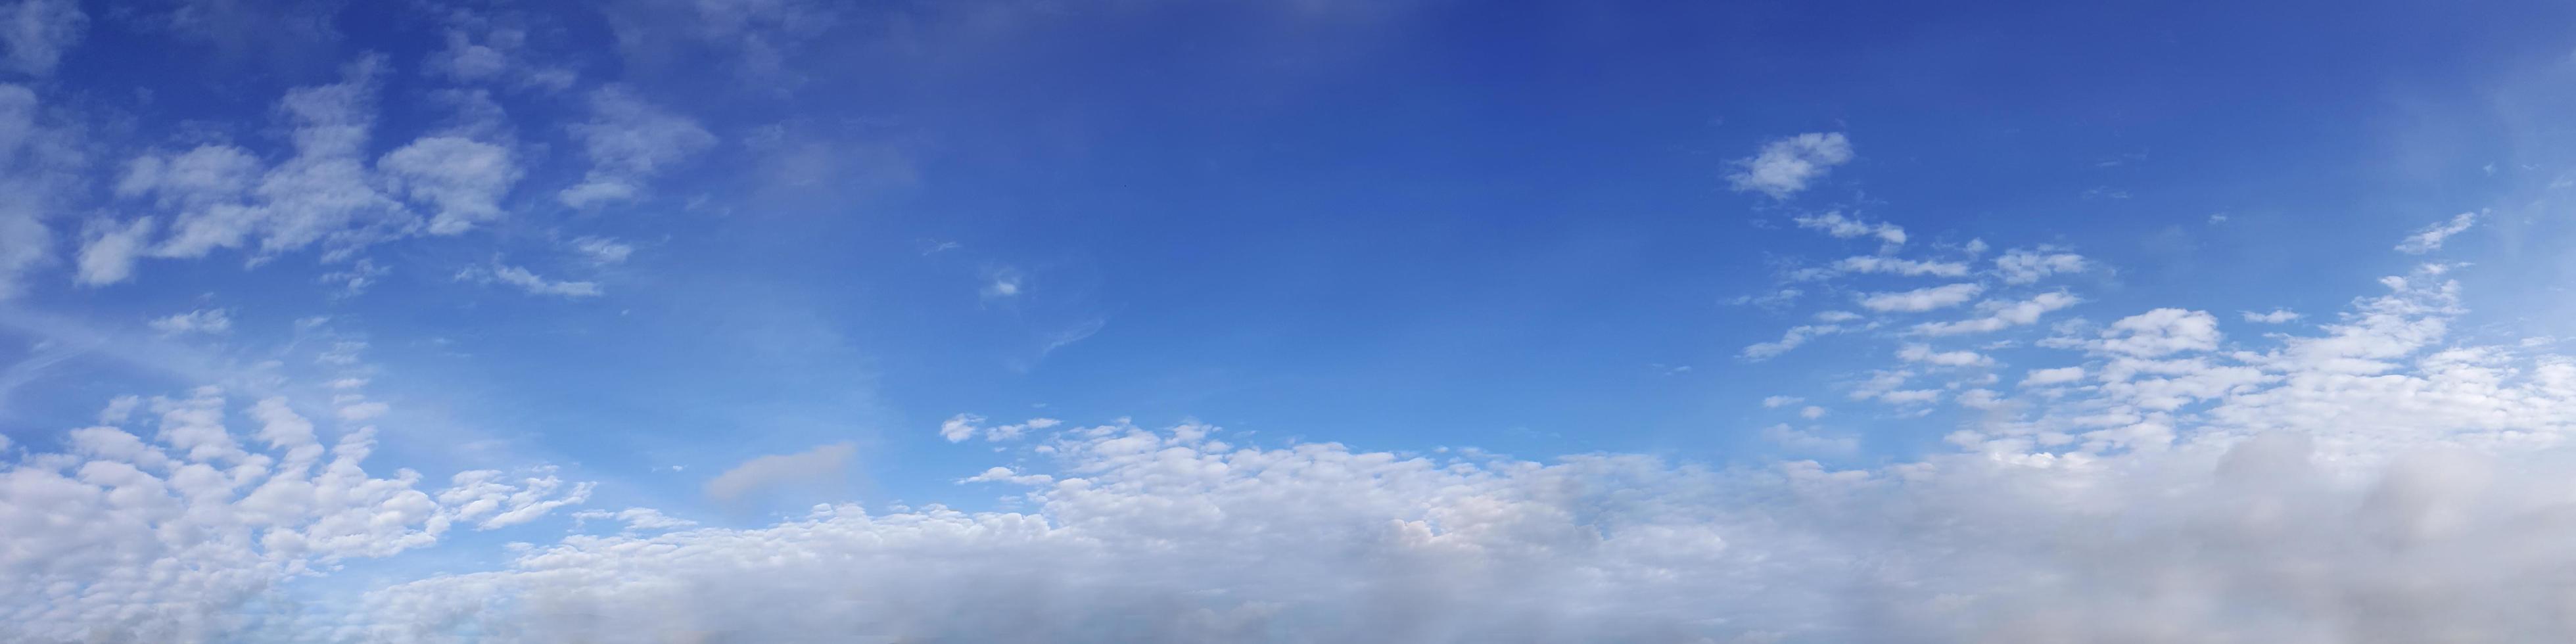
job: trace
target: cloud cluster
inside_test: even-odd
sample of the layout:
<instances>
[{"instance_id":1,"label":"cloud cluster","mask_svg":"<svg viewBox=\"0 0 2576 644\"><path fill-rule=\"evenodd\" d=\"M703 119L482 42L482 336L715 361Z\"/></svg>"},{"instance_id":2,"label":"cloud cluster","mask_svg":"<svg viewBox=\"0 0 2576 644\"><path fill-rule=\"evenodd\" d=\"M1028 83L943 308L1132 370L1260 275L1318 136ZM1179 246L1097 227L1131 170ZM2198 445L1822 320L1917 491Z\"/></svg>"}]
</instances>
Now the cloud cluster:
<instances>
[{"instance_id":1,"label":"cloud cluster","mask_svg":"<svg viewBox=\"0 0 2576 644\"><path fill-rule=\"evenodd\" d=\"M375 125L375 99L386 62L369 57L349 66L342 82L290 90L278 104L290 132L292 155L272 165L247 148L227 143L202 143L182 151L151 151L127 161L112 190L122 203L157 214L119 222L95 222L79 253L77 282L93 286L128 280L142 257L201 258L218 249L245 249L258 260L320 244L327 259L343 258L368 245L412 234L454 235L503 217L501 201L524 174L514 152L505 145L457 132L432 133L370 160L366 155Z\"/></svg>"},{"instance_id":2,"label":"cloud cluster","mask_svg":"<svg viewBox=\"0 0 2576 644\"><path fill-rule=\"evenodd\" d=\"M0 534L9 535L0 552L0 640L15 642L200 642L240 634L258 614L248 606L269 600L279 583L328 571L346 559L383 557L433 544L457 525L489 530L521 523L588 496L590 484L568 484L550 475L514 476L487 470L457 473L442 490L424 491L422 474L407 469L382 478L360 466L375 446L373 427L349 429L327 444L308 420L279 397L237 407L211 387L181 397L121 398L101 415L102 425L69 431L59 452L27 453L0 468ZM248 432L231 428L233 409L251 423Z\"/></svg>"}]
</instances>

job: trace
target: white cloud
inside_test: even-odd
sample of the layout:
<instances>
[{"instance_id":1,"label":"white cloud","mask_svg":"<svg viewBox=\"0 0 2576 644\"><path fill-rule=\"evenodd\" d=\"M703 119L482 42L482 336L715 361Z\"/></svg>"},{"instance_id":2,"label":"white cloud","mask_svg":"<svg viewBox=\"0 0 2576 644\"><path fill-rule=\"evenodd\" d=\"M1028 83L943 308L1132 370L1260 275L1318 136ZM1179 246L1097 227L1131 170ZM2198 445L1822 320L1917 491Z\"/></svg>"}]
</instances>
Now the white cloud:
<instances>
[{"instance_id":1,"label":"white cloud","mask_svg":"<svg viewBox=\"0 0 2576 644\"><path fill-rule=\"evenodd\" d=\"M146 249L156 221L150 217L142 217L121 226L104 220L93 221L86 234L87 240L78 252L75 281L79 285L94 286L118 283L131 278L138 258Z\"/></svg>"},{"instance_id":2,"label":"white cloud","mask_svg":"<svg viewBox=\"0 0 2576 644\"><path fill-rule=\"evenodd\" d=\"M1880 256L1856 256L1841 260L1832 266L1837 270L1850 273L1883 273L1913 276L1961 277L1967 275L1969 268L1964 263L1911 260Z\"/></svg>"},{"instance_id":3,"label":"white cloud","mask_svg":"<svg viewBox=\"0 0 2576 644\"><path fill-rule=\"evenodd\" d=\"M581 183L558 192L558 200L571 207L586 208L639 198L643 182L668 167L712 147L718 140L692 119L670 113L648 103L622 87L613 85L594 90L590 100L592 115L588 121L570 126L574 138L580 141L593 166Z\"/></svg>"},{"instance_id":4,"label":"white cloud","mask_svg":"<svg viewBox=\"0 0 2576 644\"><path fill-rule=\"evenodd\" d=\"M2086 370L2078 365L2058 368L2038 369L2030 370L2019 385L2023 387L2037 387L2068 383L2078 381L2086 375Z\"/></svg>"},{"instance_id":5,"label":"white cloud","mask_svg":"<svg viewBox=\"0 0 2576 644\"><path fill-rule=\"evenodd\" d=\"M571 244L573 249L586 257L592 264L603 266L621 263L628 259L634 250L631 245L612 239L586 236L572 240Z\"/></svg>"},{"instance_id":6,"label":"white cloud","mask_svg":"<svg viewBox=\"0 0 2576 644\"><path fill-rule=\"evenodd\" d=\"M2155 357L2184 351L2208 351L2216 349L2221 337L2215 316L2203 311L2192 311L2176 308L2161 308L2118 320L2102 333L2105 339L2098 345L2103 351L2139 357Z\"/></svg>"},{"instance_id":7,"label":"white cloud","mask_svg":"<svg viewBox=\"0 0 2576 644\"><path fill-rule=\"evenodd\" d=\"M1033 418L1021 423L984 427L984 417L972 414L958 414L944 421L938 432L942 438L951 442L963 442L981 433L987 441L1003 441L1017 439L1029 430L1045 430L1060 425L1062 421L1051 418Z\"/></svg>"},{"instance_id":8,"label":"white cloud","mask_svg":"<svg viewBox=\"0 0 2576 644\"><path fill-rule=\"evenodd\" d=\"M1974 283L1956 283L1947 285L1897 292L1866 293L1859 296L1858 303L1864 308L1880 312L1920 312L1955 306L1966 302L1983 292L1984 286Z\"/></svg>"},{"instance_id":9,"label":"white cloud","mask_svg":"<svg viewBox=\"0 0 2576 644\"><path fill-rule=\"evenodd\" d=\"M2251 311L2240 311L2242 319L2248 322L2275 324L2293 321L2300 319L2301 315L2295 312L2285 309L2276 309L2267 313L2258 313Z\"/></svg>"},{"instance_id":10,"label":"white cloud","mask_svg":"<svg viewBox=\"0 0 2576 644\"><path fill-rule=\"evenodd\" d=\"M205 309L184 313L176 314L152 320L147 325L164 336L198 333L218 335L228 333L231 327L231 322L227 311L223 309Z\"/></svg>"},{"instance_id":11,"label":"white cloud","mask_svg":"<svg viewBox=\"0 0 2576 644\"><path fill-rule=\"evenodd\" d=\"M343 83L291 89L280 101L280 112L286 116L295 154L272 167L265 167L253 153L233 146L208 144L178 154L148 153L130 161L114 192L125 199L151 198L153 204L174 213L165 238L151 250L156 257L199 258L218 248L240 248L255 241L254 258L265 258L321 243L326 249L325 259L341 258L366 245L407 234L417 219L398 202L375 188L380 179L362 157L373 128L376 85L385 62L371 56L347 67Z\"/></svg>"},{"instance_id":12,"label":"white cloud","mask_svg":"<svg viewBox=\"0 0 2576 644\"><path fill-rule=\"evenodd\" d=\"M1866 236L1877 237L1887 244L1904 244L1908 239L1904 229L1893 224L1864 222L1856 217L1847 217L1838 212L1829 212L1819 215L1808 215L1793 217L1792 221L1799 227L1823 232L1835 238L1852 238Z\"/></svg>"},{"instance_id":13,"label":"white cloud","mask_svg":"<svg viewBox=\"0 0 2576 644\"><path fill-rule=\"evenodd\" d=\"M387 154L376 163L394 191L407 195L415 202L436 208L427 229L430 234L447 235L462 233L477 224L498 219L504 214L498 202L523 175L510 150L501 146L453 136L424 137Z\"/></svg>"},{"instance_id":14,"label":"white cloud","mask_svg":"<svg viewBox=\"0 0 2576 644\"><path fill-rule=\"evenodd\" d=\"M1979 303L1978 310L1986 315L1980 317L1957 321L1919 324L1913 328L1914 333L1936 336L1994 332L2013 327L2033 324L2046 313L2069 307L2081 302L2079 298L2063 292L2051 292L2037 295L2028 300L2014 301L1991 300Z\"/></svg>"},{"instance_id":15,"label":"white cloud","mask_svg":"<svg viewBox=\"0 0 2576 644\"><path fill-rule=\"evenodd\" d=\"M1796 404L1803 402L1803 398L1794 396L1778 395L1772 395L1764 398L1761 403L1764 408L1778 408Z\"/></svg>"},{"instance_id":16,"label":"white cloud","mask_svg":"<svg viewBox=\"0 0 2576 644\"><path fill-rule=\"evenodd\" d=\"M753 494L790 486L831 485L843 476L849 462L857 454L854 443L843 442L823 445L793 454L760 456L749 460L716 476L705 484L704 491L711 498L722 503L733 504L740 503Z\"/></svg>"},{"instance_id":17,"label":"white cloud","mask_svg":"<svg viewBox=\"0 0 2576 644\"><path fill-rule=\"evenodd\" d=\"M262 399L243 413L258 429L246 436L225 427L227 402L218 390L206 387L179 398L135 399L160 419L150 439L110 425L71 430L56 453L26 454L0 470L0 534L8 534L10 547L0 560L0 641L227 641L239 639L261 614L255 607L277 587L295 578L323 574L349 559L383 557L436 543L452 525L485 513L518 513L568 502L587 490L586 484L559 495L506 484L492 490L501 500L484 511L449 503L454 487L435 495L418 489L422 475L408 470L380 479L360 467L375 446L373 431L351 431L326 444L281 398Z\"/></svg>"},{"instance_id":18,"label":"white cloud","mask_svg":"<svg viewBox=\"0 0 2576 644\"><path fill-rule=\"evenodd\" d=\"M582 281L550 280L524 268L496 262L489 267L475 266L461 270L454 278L458 281L467 281L479 283L498 283L516 287L531 295L577 298L601 296L604 292L595 282Z\"/></svg>"},{"instance_id":19,"label":"white cloud","mask_svg":"<svg viewBox=\"0 0 2576 644\"><path fill-rule=\"evenodd\" d=\"M15 0L0 4L0 69L33 76L48 76L56 69L64 53L82 40L88 20L76 0Z\"/></svg>"},{"instance_id":20,"label":"white cloud","mask_svg":"<svg viewBox=\"0 0 2576 644\"><path fill-rule=\"evenodd\" d=\"M1801 409L1799 415L1804 418L1811 419L1821 418L1827 414L1827 410L1819 406L1808 406Z\"/></svg>"},{"instance_id":21,"label":"white cloud","mask_svg":"<svg viewBox=\"0 0 2576 644\"><path fill-rule=\"evenodd\" d=\"M2447 238L2462 232L2473 226L2477 218L2477 213L2465 212L2455 216L2447 222L2432 224L2418 230L2403 240L2395 249L2410 254L2423 254L2440 249Z\"/></svg>"},{"instance_id":22,"label":"white cloud","mask_svg":"<svg viewBox=\"0 0 2576 644\"><path fill-rule=\"evenodd\" d=\"M984 300L998 300L1014 298L1024 293L1023 276L1015 269L1001 268L990 271L985 285L979 292Z\"/></svg>"},{"instance_id":23,"label":"white cloud","mask_svg":"<svg viewBox=\"0 0 2576 644\"><path fill-rule=\"evenodd\" d=\"M1942 352L1931 349L1927 344L1907 344L1897 354L1901 360L1942 366L1959 367L1991 366L1994 362L1991 357L1973 351L1965 350Z\"/></svg>"},{"instance_id":24,"label":"white cloud","mask_svg":"<svg viewBox=\"0 0 2576 644\"><path fill-rule=\"evenodd\" d=\"M1741 355L1747 359L1759 361L1774 357L1801 346L1813 338L1818 336L1844 332L1847 328L1835 325L1803 325L1788 329L1779 340L1749 345L1742 350Z\"/></svg>"},{"instance_id":25,"label":"white cloud","mask_svg":"<svg viewBox=\"0 0 2576 644\"><path fill-rule=\"evenodd\" d=\"M2054 274L2083 272L2089 266L2083 257L2074 253L2054 252L2044 247L2037 250L2015 249L1995 258L1996 270L2007 284L2025 284L2035 282Z\"/></svg>"},{"instance_id":26,"label":"white cloud","mask_svg":"<svg viewBox=\"0 0 2576 644\"><path fill-rule=\"evenodd\" d=\"M1735 191L1757 191L1777 199L1784 199L1807 188L1810 182L1823 176L1833 167L1853 159L1852 147L1843 133L1808 133L1767 142L1756 156L1736 161L1740 169L1727 177Z\"/></svg>"}]
</instances>

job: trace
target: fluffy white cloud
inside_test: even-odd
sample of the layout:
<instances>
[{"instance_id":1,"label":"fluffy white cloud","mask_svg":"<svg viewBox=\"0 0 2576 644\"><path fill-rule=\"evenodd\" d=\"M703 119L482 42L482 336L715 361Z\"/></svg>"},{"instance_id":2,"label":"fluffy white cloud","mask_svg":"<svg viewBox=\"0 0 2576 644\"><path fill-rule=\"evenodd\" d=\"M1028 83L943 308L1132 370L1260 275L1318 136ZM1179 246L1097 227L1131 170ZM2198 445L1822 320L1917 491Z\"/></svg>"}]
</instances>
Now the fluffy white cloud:
<instances>
[{"instance_id":1,"label":"fluffy white cloud","mask_svg":"<svg viewBox=\"0 0 2576 644\"><path fill-rule=\"evenodd\" d=\"M149 439L114 424L71 430L57 452L27 454L0 468L0 533L9 535L7 548L0 548L0 640L15 642L130 641L221 641L238 638L260 615L257 602L287 580L325 573L345 559L386 556L436 543L451 525L491 514L526 518L579 498L589 487L476 486L476 505L452 504L467 480L491 477L459 475L460 484L434 495L418 489L422 475L407 469L380 479L360 467L375 445L372 428L348 432L326 445L284 399L264 399L242 411L257 427L246 435L225 426L227 403L220 391L205 388L183 397L139 400L159 421Z\"/></svg>"},{"instance_id":2,"label":"fluffy white cloud","mask_svg":"<svg viewBox=\"0 0 2576 644\"><path fill-rule=\"evenodd\" d=\"M2103 333L2104 339L2099 345L2104 351L2138 357L2155 357L2183 351L2208 351L2216 349L2221 336L2215 316L2203 311L2193 311L2176 308L2160 308L2114 321Z\"/></svg>"},{"instance_id":3,"label":"fluffy white cloud","mask_svg":"<svg viewBox=\"0 0 2576 644\"><path fill-rule=\"evenodd\" d=\"M1843 133L1808 133L1767 142L1756 156L1736 161L1740 169L1727 177L1734 190L1760 192L1776 199L1782 199L1806 189L1811 181L1822 177L1833 167L1849 161L1854 157L1848 138Z\"/></svg>"},{"instance_id":4,"label":"fluffy white cloud","mask_svg":"<svg viewBox=\"0 0 2576 644\"><path fill-rule=\"evenodd\" d=\"M740 503L753 494L784 487L802 485L830 485L842 475L856 452L855 444L844 442L822 445L799 453L763 456L751 459L714 477L705 484L704 491L711 498L723 503Z\"/></svg>"},{"instance_id":5,"label":"fluffy white cloud","mask_svg":"<svg viewBox=\"0 0 2576 644\"><path fill-rule=\"evenodd\" d=\"M52 74L66 51L79 43L87 27L87 17L76 0L16 0L0 4L0 69L35 76Z\"/></svg>"},{"instance_id":6,"label":"fluffy white cloud","mask_svg":"<svg viewBox=\"0 0 2576 644\"><path fill-rule=\"evenodd\" d=\"M1991 357L1970 350L1961 350L1944 352L1936 351L1924 344L1907 344L1897 354L1901 360L1940 366L1959 367L1990 366L1995 363Z\"/></svg>"},{"instance_id":7,"label":"fluffy white cloud","mask_svg":"<svg viewBox=\"0 0 2576 644\"><path fill-rule=\"evenodd\" d=\"M2422 254L2438 250L2448 238L2465 231L2474 225L2478 213L2463 212L2444 222L2432 224L2418 230L2403 240L2395 249L2410 254Z\"/></svg>"},{"instance_id":8,"label":"fluffy white cloud","mask_svg":"<svg viewBox=\"0 0 2576 644\"><path fill-rule=\"evenodd\" d=\"M325 260L344 258L367 245L411 233L418 219L377 185L386 179L410 188L414 196L470 210L470 190L455 183L461 179L436 177L427 165L434 155L413 147L388 156L403 166L396 172L380 176L363 156L373 131L376 86L385 64L381 58L366 58L347 67L344 82L292 89L278 103L286 118L294 154L271 167L247 149L221 144L200 145L180 154L148 153L129 161L114 190L119 197L148 202L172 213L165 237L150 250L153 256L177 258L200 258L215 250L250 246L255 258L266 258L320 244L325 248ZM119 255L102 250L100 279L130 272L113 268Z\"/></svg>"},{"instance_id":9,"label":"fluffy white cloud","mask_svg":"<svg viewBox=\"0 0 2576 644\"><path fill-rule=\"evenodd\" d=\"M692 119L666 112L614 84L594 91L590 97L591 119L571 126L573 137L580 141L593 166L581 183L558 192L558 200L573 208L588 208L641 197L644 182L664 168L712 147L717 139Z\"/></svg>"},{"instance_id":10,"label":"fluffy white cloud","mask_svg":"<svg viewBox=\"0 0 2576 644\"><path fill-rule=\"evenodd\" d=\"M1859 296L1858 303L1864 308L1881 312L1919 312L1959 305L1968 301L1984 291L1984 286L1974 283L1956 283L1947 285L1897 292L1866 293Z\"/></svg>"},{"instance_id":11,"label":"fluffy white cloud","mask_svg":"<svg viewBox=\"0 0 2576 644\"><path fill-rule=\"evenodd\" d=\"M2020 384L2023 387L2040 387L2079 381L2086 375L2085 368L2078 366L2030 370Z\"/></svg>"}]
</instances>

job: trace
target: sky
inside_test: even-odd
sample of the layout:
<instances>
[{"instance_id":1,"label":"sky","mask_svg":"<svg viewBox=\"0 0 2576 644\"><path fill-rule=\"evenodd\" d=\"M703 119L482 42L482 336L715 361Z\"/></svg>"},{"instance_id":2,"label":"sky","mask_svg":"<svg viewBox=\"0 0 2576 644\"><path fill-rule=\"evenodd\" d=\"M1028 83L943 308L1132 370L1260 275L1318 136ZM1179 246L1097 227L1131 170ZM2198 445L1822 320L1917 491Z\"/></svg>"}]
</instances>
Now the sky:
<instances>
[{"instance_id":1,"label":"sky","mask_svg":"<svg viewBox=\"0 0 2576 644\"><path fill-rule=\"evenodd\" d=\"M241 642L2519 642L2576 640L2576 345L2576 5L2549 2L2341 3L1460 2L1453 0L478 1L0 0L0 642Z\"/></svg>"}]
</instances>

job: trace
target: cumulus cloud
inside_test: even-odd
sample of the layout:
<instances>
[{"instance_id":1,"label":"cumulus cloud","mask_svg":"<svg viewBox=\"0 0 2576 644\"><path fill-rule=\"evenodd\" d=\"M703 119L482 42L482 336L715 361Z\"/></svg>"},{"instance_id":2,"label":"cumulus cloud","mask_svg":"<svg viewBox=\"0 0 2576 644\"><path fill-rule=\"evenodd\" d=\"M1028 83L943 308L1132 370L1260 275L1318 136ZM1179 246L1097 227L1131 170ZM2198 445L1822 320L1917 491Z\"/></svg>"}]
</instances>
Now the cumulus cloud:
<instances>
[{"instance_id":1,"label":"cumulus cloud","mask_svg":"<svg viewBox=\"0 0 2576 644\"><path fill-rule=\"evenodd\" d=\"M2438 250L2448 238L2465 231L2474 225L2478 213L2465 212L2457 215L2446 222L2435 223L2418 230L2404 239L2395 249L2410 254L2422 254Z\"/></svg>"},{"instance_id":2,"label":"cumulus cloud","mask_svg":"<svg viewBox=\"0 0 2576 644\"><path fill-rule=\"evenodd\" d=\"M1947 285L1897 292L1866 293L1859 296L1858 303L1864 308L1881 312L1922 312L1959 305L1972 299L1985 289L1982 285L1974 283L1956 283Z\"/></svg>"},{"instance_id":3,"label":"cumulus cloud","mask_svg":"<svg viewBox=\"0 0 2576 644\"><path fill-rule=\"evenodd\" d=\"M704 491L707 496L719 502L731 504L743 502L753 494L784 487L806 485L830 485L843 475L849 461L857 454L854 443L844 442L822 445L799 453L761 456L751 459L714 477L705 484Z\"/></svg>"},{"instance_id":4,"label":"cumulus cloud","mask_svg":"<svg viewBox=\"0 0 2576 644\"><path fill-rule=\"evenodd\" d=\"M360 467L376 446L372 428L346 432L327 444L283 398L268 398L238 410L254 429L245 432L226 425L232 405L220 390L202 387L183 396L131 400L151 414L150 431L138 435L118 417L108 424L68 431L55 452L27 453L0 469L0 533L9 534L10 547L0 551L0 640L16 642L127 641L221 641L239 638L259 615L254 602L288 580L323 574L349 559L383 557L437 543L455 523L493 524L491 517L530 518L587 494L587 484L499 481L497 473L458 473L455 486L434 492L421 490L422 474L407 469L382 479Z\"/></svg>"},{"instance_id":5,"label":"cumulus cloud","mask_svg":"<svg viewBox=\"0 0 2576 644\"><path fill-rule=\"evenodd\" d=\"M378 184L389 179L415 197L461 209L441 214L452 219L473 208L471 179L438 174L473 171L467 168L431 168L437 150L408 147L386 157L400 167L380 176L364 156L375 125L375 95L385 62L372 56L347 66L343 82L292 89L279 101L279 112L287 118L293 155L270 167L249 150L226 144L202 144L180 153L150 151L129 161L113 190L120 198L147 203L172 214L165 236L149 253L158 257L197 258L218 249L249 248L258 259L321 244L327 259L342 258L367 245L408 234L417 219ZM112 260L121 256L101 251L101 278L126 274Z\"/></svg>"},{"instance_id":6,"label":"cumulus cloud","mask_svg":"<svg viewBox=\"0 0 2576 644\"><path fill-rule=\"evenodd\" d=\"M1261 439L1193 423L1161 428L1026 423L989 463L967 463L949 479L1007 493L991 509L833 504L767 526L696 527L646 507L582 516L627 523L617 534L576 534L523 547L498 565L371 584L351 612L312 618L378 642L650 641L671 637L760 641L1671 641L2138 641L2142 642L2555 641L2576 636L2565 619L2576 483L2563 438L2576 429L2576 358L2455 342L2445 331L2464 310L2448 277L2425 270L2394 278L2310 335L2267 336L2231 349L2206 311L2154 308L2069 337L2057 358L2081 364L2029 370L2021 393L1997 393L1966 370L1878 370L1850 392L1909 414L1948 403L1977 410L1950 438L1961 449L1894 464L1827 465L1855 454L1858 438L1813 426L1773 425L1758 434L1787 458L1723 468L1600 452L1533 461L1463 450L1397 454L1322 442ZM121 429L78 430L62 456L35 457L0 473L0 525L14 535L61 515L85 532L37 541L0 576L0 639L222 639L242 618L195 585L152 583L138 563L183 556L189 580L244 568L258 573L211 586L225 599L279 578L262 548L411 549L435 540L428 526L506 527L589 492L545 474L462 473L434 496L399 478L372 495L290 495L236 473L314 472L328 457L310 424L280 402L252 406L256 433L235 436L209 394L146 403L162 422L151 442ZM707 483L717 499L840 477L855 448L839 444L749 461ZM182 554L117 514L174 517L229 505L219 547ZM263 520L347 515L364 540L269 537ZM996 429L970 413L942 433L963 442ZM1928 347L1900 351L1930 365L1949 360ZM141 555L79 556L99 548L143 548Z\"/></svg>"},{"instance_id":7,"label":"cumulus cloud","mask_svg":"<svg viewBox=\"0 0 2576 644\"><path fill-rule=\"evenodd\" d=\"M2082 379L2086 372L2082 366L2071 366L2058 368L2036 369L2029 371L2020 383L2022 387L2040 387L2074 382Z\"/></svg>"},{"instance_id":8,"label":"cumulus cloud","mask_svg":"<svg viewBox=\"0 0 2576 644\"><path fill-rule=\"evenodd\" d=\"M2155 357L2182 351L2206 351L2215 349L2221 336L2215 316L2203 311L2193 311L2176 308L2161 308L2116 320L2103 333L2104 339L2099 346L2105 351L2139 357Z\"/></svg>"},{"instance_id":9,"label":"cumulus cloud","mask_svg":"<svg viewBox=\"0 0 2576 644\"><path fill-rule=\"evenodd\" d=\"M1849 161L1854 157L1848 138L1842 133L1807 133L1772 141L1765 144L1757 155L1736 161L1739 170L1727 176L1733 190L1760 192L1776 199L1784 199L1807 188L1811 181L1821 178L1833 167Z\"/></svg>"},{"instance_id":10,"label":"cumulus cloud","mask_svg":"<svg viewBox=\"0 0 2576 644\"><path fill-rule=\"evenodd\" d=\"M1961 367L1991 366L1994 362L1991 357L1970 350L1937 351L1925 344L1908 344L1899 350L1898 357L1903 361L1929 364L1938 366Z\"/></svg>"}]
</instances>

